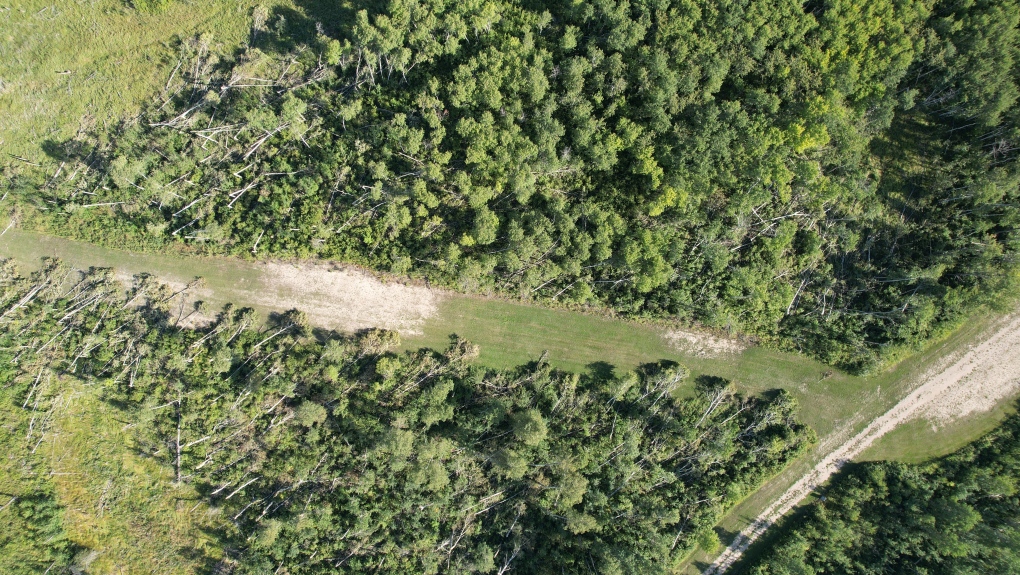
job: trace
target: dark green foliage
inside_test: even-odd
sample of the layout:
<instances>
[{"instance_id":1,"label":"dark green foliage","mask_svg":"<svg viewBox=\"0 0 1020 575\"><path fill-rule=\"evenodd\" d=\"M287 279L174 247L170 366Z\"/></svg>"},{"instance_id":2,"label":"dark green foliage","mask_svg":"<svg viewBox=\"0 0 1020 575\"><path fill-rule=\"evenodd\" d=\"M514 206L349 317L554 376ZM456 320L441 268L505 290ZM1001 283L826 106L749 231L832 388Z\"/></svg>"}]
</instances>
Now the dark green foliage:
<instances>
[{"instance_id":1,"label":"dark green foliage","mask_svg":"<svg viewBox=\"0 0 1020 575\"><path fill-rule=\"evenodd\" d=\"M785 393L747 399L735 393L729 381L702 378L680 398L687 371L674 363L648 365L622 376L563 373L540 361L505 372L472 365L477 348L455 337L444 353L428 350L398 354L387 351L397 342L393 332L371 330L352 336L307 333L300 313L287 313L263 325L250 310L225 309L211 325L198 329L183 328L179 320L189 314L181 296L141 276L126 296L105 269L76 275L53 266L27 280L5 276L0 343L14 402L30 393L36 373L52 373L95 389L129 416L139 452L171 468L174 482L193 484L224 520L219 534L237 573L436 572L495 572L508 565L523 574L594 570L621 573L667 573L694 548L727 508L802 452L812 442L812 433L793 419L794 401Z\"/></svg>"},{"instance_id":2,"label":"dark green foliage","mask_svg":"<svg viewBox=\"0 0 1020 575\"><path fill-rule=\"evenodd\" d=\"M62 524L63 509L55 500L52 493L37 491L16 499L4 493L6 506L0 519L3 528L0 532L0 566L4 566L4 572L12 575L33 574L46 572L59 574L68 573L76 548L66 537ZM31 486L44 490L45 481Z\"/></svg>"},{"instance_id":3,"label":"dark green foliage","mask_svg":"<svg viewBox=\"0 0 1020 575\"><path fill-rule=\"evenodd\" d=\"M225 65L211 55L203 38L185 44L178 94L152 111L146 122L123 125L109 148L71 156L73 180L49 177L47 190L16 193L39 207L27 220L78 237L153 246L180 240L206 252L336 258L430 279L461 289L610 307L630 315L681 318L756 335L764 341L805 351L848 369L864 370L900 348L921 343L1015 280L1018 223L1018 6L1015 0L823 0L629 1L529 3L395 0L384 3L350 1L306 48L280 55L277 51L293 45L298 23L258 13L250 46Z\"/></svg>"},{"instance_id":4,"label":"dark green foliage","mask_svg":"<svg viewBox=\"0 0 1020 575\"><path fill-rule=\"evenodd\" d=\"M806 520L791 528L750 572L759 575L864 574L894 573L913 574L983 574L1020 572L1020 484L1020 416L1012 416L996 431L942 461L925 465L908 465L892 463L870 463L856 466L827 490L824 502L813 505Z\"/></svg>"}]
</instances>

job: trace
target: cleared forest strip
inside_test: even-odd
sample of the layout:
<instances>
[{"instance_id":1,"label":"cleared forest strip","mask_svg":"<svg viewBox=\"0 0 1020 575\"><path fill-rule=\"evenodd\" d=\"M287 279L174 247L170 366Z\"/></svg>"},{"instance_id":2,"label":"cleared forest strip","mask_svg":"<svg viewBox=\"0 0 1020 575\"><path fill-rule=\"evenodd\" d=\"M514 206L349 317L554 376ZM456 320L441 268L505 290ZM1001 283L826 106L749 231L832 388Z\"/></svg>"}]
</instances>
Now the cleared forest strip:
<instances>
[{"instance_id":1,"label":"cleared forest strip","mask_svg":"<svg viewBox=\"0 0 1020 575\"><path fill-rule=\"evenodd\" d=\"M16 257L21 265L34 266L43 256L59 257L70 265L83 269L93 266L114 268L117 279L130 286L134 274L150 273L165 283L181 288L201 276L202 282L191 290L191 300L205 300L213 314L226 303L256 308L263 316L296 308L305 313L312 326L348 332L374 327L399 331L403 335L420 334L424 321L436 315L443 293L420 286L382 280L366 272L330 263L249 262L228 258L191 257L185 258L156 254L125 252L15 229L8 231L0 240L0 257Z\"/></svg>"},{"instance_id":2,"label":"cleared forest strip","mask_svg":"<svg viewBox=\"0 0 1020 575\"><path fill-rule=\"evenodd\" d=\"M746 549L780 518L792 509L849 461L861 454L878 439L902 423L932 413L945 413L946 407L939 402L952 398L959 387L969 385L972 375L979 373L985 377L981 385L988 390L994 389L997 397L1004 397L1015 388L1020 375L1020 314L1009 317L988 339L977 344L948 366L937 366L914 391L852 438L833 450L750 523L703 573L707 575L717 575L725 572L739 560ZM959 410L969 409L965 403L957 403Z\"/></svg>"},{"instance_id":3,"label":"cleared forest strip","mask_svg":"<svg viewBox=\"0 0 1020 575\"><path fill-rule=\"evenodd\" d=\"M256 309L263 317L295 308L305 313L312 327L350 331L367 327L384 327L400 331L404 349L445 349L453 333L481 346L480 364L502 369L526 363L545 353L554 366L578 372L594 369L628 370L645 363L669 360L685 364L695 376L703 374L731 379L743 393L758 393L782 387L795 395L804 421L816 430L823 445L843 443L848 430L887 411L896 397L905 396L923 371L947 354L937 348L898 364L895 368L871 377L857 377L835 370L806 356L759 347L735 348L732 342L704 334L692 344L697 333L519 302L460 294L392 281L380 281L376 275L326 262L257 262L224 257L181 257L174 254L117 250L12 227L0 239L0 257L15 257L21 266L39 265L41 257L58 257L74 267L112 267L126 283L137 273L150 273L179 289L200 276L204 283L193 289L193 298L209 303L208 313L214 313L227 303ZM953 349L974 339L968 335L952 345Z\"/></svg>"},{"instance_id":4,"label":"cleared forest strip","mask_svg":"<svg viewBox=\"0 0 1020 575\"><path fill-rule=\"evenodd\" d=\"M548 350L550 362L560 367L582 371L591 363L603 361L623 369L663 359L685 362L693 356L673 347L662 329L622 320L483 297L467 296L398 281L389 281L359 269L330 262L257 262L224 257L181 257L170 254L128 252L14 228L0 238L0 257L15 257L21 266L38 266L42 257L58 257L73 266L86 270L90 266L113 267L121 280L128 284L136 273L150 273L168 284L182 287L200 276L204 282L192 290L192 299L206 301L212 314L226 303L255 309L264 316L296 308L304 313L312 326L348 332L375 326L399 331L406 348L429 347L444 349L454 333L482 346L481 362L494 367L507 367L532 361Z\"/></svg>"}]
</instances>

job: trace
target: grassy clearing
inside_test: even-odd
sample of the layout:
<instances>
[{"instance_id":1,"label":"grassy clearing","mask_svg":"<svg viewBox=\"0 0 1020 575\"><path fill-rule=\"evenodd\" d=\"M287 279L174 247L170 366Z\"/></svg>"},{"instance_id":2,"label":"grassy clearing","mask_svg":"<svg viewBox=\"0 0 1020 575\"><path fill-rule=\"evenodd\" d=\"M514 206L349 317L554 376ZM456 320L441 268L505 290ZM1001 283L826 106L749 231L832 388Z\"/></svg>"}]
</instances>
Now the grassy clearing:
<instances>
[{"instance_id":1,"label":"grassy clearing","mask_svg":"<svg viewBox=\"0 0 1020 575\"><path fill-rule=\"evenodd\" d=\"M403 348L444 348L454 333L481 345L480 363L494 367L507 367L534 360L547 351L550 362L561 368L577 371L609 367L625 371L641 364L665 359L683 363L696 375L711 375L734 380L743 391L755 393L778 388L788 389L799 401L802 419L816 430L822 443L850 435L903 397L916 381L938 358L961 350L990 326L992 314L976 317L944 341L882 373L871 377L850 376L802 355L757 348L715 358L696 357L669 347L661 327L505 301L450 294L442 301L438 315L425 323L421 335L404 337ZM104 266L132 273L149 272L167 280L184 283L200 275L205 281L207 300L214 309L228 302L251 306L252 293L264 287L259 263L226 258L190 257L120 251L64 239L11 229L0 240L0 257L14 257L26 265L46 256L57 256L78 267ZM938 445L945 430L967 442L999 420L1003 410L972 417L978 423L950 427L925 437L926 443ZM254 305L263 315L280 310ZM908 459L909 450L891 454ZM300 298L292 304L301 309Z\"/></svg>"},{"instance_id":2,"label":"grassy clearing","mask_svg":"<svg viewBox=\"0 0 1020 575\"><path fill-rule=\"evenodd\" d=\"M860 457L861 461L894 460L910 463L916 463L953 453L978 438L990 432L1006 417L1017 411L1016 396L1001 402L988 412L975 413L953 421L943 426L935 427L927 419L917 419L902 425L879 440Z\"/></svg>"},{"instance_id":3,"label":"grassy clearing","mask_svg":"<svg viewBox=\"0 0 1020 575\"><path fill-rule=\"evenodd\" d=\"M121 422L128 419L89 390L79 390L67 399L56 420L52 437L45 447L58 498L65 507L64 526L71 541L100 551L86 561L91 573L115 573L144 572L174 574L194 573L205 567L198 560L203 550L215 555L220 551L206 529L214 525L216 515L210 515L205 504L195 505L199 498L189 486L173 486L171 471L151 460L139 457L134 451L130 432Z\"/></svg>"},{"instance_id":4,"label":"grassy clearing","mask_svg":"<svg viewBox=\"0 0 1020 575\"><path fill-rule=\"evenodd\" d=\"M590 363L601 362L626 370L641 364L666 359L682 362L694 370L696 359L669 348L659 328L623 321L502 301L449 294L444 298L438 316L424 324L422 335L404 337L403 348L433 347L444 350L451 334L457 334L482 346L481 364L496 367L508 367L536 359L547 349L551 363L565 369L584 371ZM261 264L232 258L190 257L122 251L11 228L0 240L0 257L14 257L24 266L37 265L42 257L55 256L83 270L90 266L111 267L129 274L147 272L180 284L201 276L205 280L203 297L214 310L228 302L257 309L264 317L273 311L285 311L252 303L252 294L266 287ZM300 309L303 303L298 297L292 305ZM814 363L798 357L793 363ZM786 362L782 354L772 354Z\"/></svg>"},{"instance_id":5,"label":"grassy clearing","mask_svg":"<svg viewBox=\"0 0 1020 575\"><path fill-rule=\"evenodd\" d=\"M28 518L12 499L27 501L48 493L62 510L59 521L63 538L84 551L72 551L74 566L90 573L148 573L185 574L203 571L221 556L222 550L210 533L221 519L204 504L196 505L198 496L189 485L173 485L171 471L136 452L131 428L123 423L131 418L108 402L97 397L98 389L72 377L46 377L37 394L45 399L25 407L8 395L11 388L2 390L0 442L4 456L0 462L0 548L0 573L38 573L63 561L45 551L56 533L40 530L40 520Z\"/></svg>"},{"instance_id":6,"label":"grassy clearing","mask_svg":"<svg viewBox=\"0 0 1020 575\"><path fill-rule=\"evenodd\" d=\"M627 321L600 317L562 310L542 308L519 303L466 296L445 299L436 317L426 322L422 335L404 337L404 348L431 347L441 349L447 345L451 334L456 334L481 346L480 363L494 367L510 367L538 358L546 351L552 365L568 370L583 372L595 363L606 364L625 370L644 363L666 359L686 363L691 358L670 347L662 336L662 329Z\"/></svg>"},{"instance_id":7,"label":"grassy clearing","mask_svg":"<svg viewBox=\"0 0 1020 575\"><path fill-rule=\"evenodd\" d=\"M74 136L80 130L106 126L137 113L146 102L159 97L176 62L175 41L198 34L213 32L214 49L231 50L242 42L249 31L251 11L257 0L205 1L192 0L176 1L160 13L144 13L131 8L125 0L20 0L0 8L0 150L36 162L42 159L50 146ZM269 2L269 6L290 6L290 2Z\"/></svg>"},{"instance_id":8,"label":"grassy clearing","mask_svg":"<svg viewBox=\"0 0 1020 575\"><path fill-rule=\"evenodd\" d=\"M0 240L0 257L16 258L20 266L29 269L40 265L42 257L57 257L81 270L90 267L110 267L131 275L144 272L156 274L166 281L186 283L197 277L204 278L206 285L212 294L207 300L214 309L232 301L242 305L245 300L244 294L258 288L258 271L254 264L222 258L191 257L187 258L114 250L80 242L17 230L12 228ZM271 310L262 307L259 311L264 314Z\"/></svg>"}]
</instances>

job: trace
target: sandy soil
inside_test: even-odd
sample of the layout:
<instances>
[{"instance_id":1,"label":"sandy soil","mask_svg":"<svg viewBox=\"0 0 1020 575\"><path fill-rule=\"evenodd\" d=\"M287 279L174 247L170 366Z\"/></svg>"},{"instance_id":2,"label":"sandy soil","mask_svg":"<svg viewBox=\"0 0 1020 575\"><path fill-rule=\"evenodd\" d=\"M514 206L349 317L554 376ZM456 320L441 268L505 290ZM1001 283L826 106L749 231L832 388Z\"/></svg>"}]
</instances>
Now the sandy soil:
<instances>
[{"instance_id":1,"label":"sandy soil","mask_svg":"<svg viewBox=\"0 0 1020 575\"><path fill-rule=\"evenodd\" d=\"M697 357L718 357L723 355L740 353L747 347L735 339L728 339L714 336L710 334L683 330L670 330L663 335L671 347L683 353L691 354Z\"/></svg>"},{"instance_id":2,"label":"sandy soil","mask_svg":"<svg viewBox=\"0 0 1020 575\"><path fill-rule=\"evenodd\" d=\"M216 317L215 313L210 312L204 313L198 312L194 305L197 301L206 300L214 294L211 290L196 286L189 289L186 283L160 276L159 282L165 285L175 292L181 292L175 298L171 300L173 312L179 319L178 325L187 328L203 327L215 321ZM114 278L128 289L136 282L133 274L122 270L114 270ZM143 302L139 301L134 304L139 305Z\"/></svg>"},{"instance_id":3,"label":"sandy soil","mask_svg":"<svg viewBox=\"0 0 1020 575\"><path fill-rule=\"evenodd\" d=\"M437 314L440 297L439 292L424 287L384 282L364 272L325 264L298 264L271 262L265 265L265 272L261 278L262 288L248 296L256 302L271 308L288 309L297 305L298 309L306 313L313 323L325 327L346 331L375 327L395 330L405 334L419 334L426 319Z\"/></svg>"},{"instance_id":4,"label":"sandy soil","mask_svg":"<svg viewBox=\"0 0 1020 575\"><path fill-rule=\"evenodd\" d=\"M992 407L996 400L1006 397L1016 390L1020 376L1020 315L1014 315L1001 322L992 335L960 356L934 368L922 378L918 387L883 415L875 420L859 433L830 452L818 464L759 515L723 552L705 571L704 575L722 574L738 561L746 549L771 525L800 502L846 463L860 454L876 440L902 423L917 417L929 417L940 421Z\"/></svg>"},{"instance_id":5,"label":"sandy soil","mask_svg":"<svg viewBox=\"0 0 1020 575\"><path fill-rule=\"evenodd\" d=\"M188 290L184 303L184 326L193 326L212 321L215 313L207 315L191 313L191 304L197 300L218 300L242 302L246 305L260 306L279 312L296 308L305 313L310 323L315 326L349 332L375 327L394 330L406 335L420 334L425 320L437 314L441 292L422 287L382 281L362 271L329 264L268 262L263 264L254 282L240 281L230 288L215 291L201 286ZM160 276L159 280L175 290L181 290L187 285L175 278ZM127 286L133 282L132 273L118 270L115 277Z\"/></svg>"},{"instance_id":6,"label":"sandy soil","mask_svg":"<svg viewBox=\"0 0 1020 575\"><path fill-rule=\"evenodd\" d=\"M1016 395L1020 390L1020 337L1002 339L991 361L965 366L968 371L960 374L960 384L950 387L938 395L921 410L915 418L924 417L936 429L954 421L972 414L991 410L1003 400ZM1012 318L1009 323L1015 323L1016 318ZM963 367L952 366L958 370Z\"/></svg>"}]
</instances>

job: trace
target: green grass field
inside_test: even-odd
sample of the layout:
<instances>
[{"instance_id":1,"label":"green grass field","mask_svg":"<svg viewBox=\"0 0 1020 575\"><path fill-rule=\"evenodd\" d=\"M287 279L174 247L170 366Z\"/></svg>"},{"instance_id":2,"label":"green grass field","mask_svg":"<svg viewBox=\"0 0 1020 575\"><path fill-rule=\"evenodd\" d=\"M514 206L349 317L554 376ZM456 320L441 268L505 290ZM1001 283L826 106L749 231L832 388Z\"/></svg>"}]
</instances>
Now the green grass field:
<instances>
[{"instance_id":1,"label":"green grass field","mask_svg":"<svg viewBox=\"0 0 1020 575\"><path fill-rule=\"evenodd\" d=\"M140 13L123 0L73 0L58 2L51 0L20 0L0 7L0 148L5 154L1 162L8 162L13 154L37 163L45 158L44 147L73 137L78 131L111 126L123 118L137 114L143 104L159 97L176 63L176 41L203 33L212 33L214 49L231 51L243 41L250 28L250 14L257 0L190 0L173 2L164 12ZM261 2L270 6L290 5L289 2Z\"/></svg>"},{"instance_id":2,"label":"green grass field","mask_svg":"<svg viewBox=\"0 0 1020 575\"><path fill-rule=\"evenodd\" d=\"M424 324L421 335L405 336L401 346L406 349L425 347L444 349L453 333L482 346L478 363L495 367L509 367L537 359L546 351L549 362L565 370L584 371L601 364L623 372L647 362L670 360L685 364L695 375L711 375L733 380L746 394L781 388L789 390L799 401L802 419L814 428L823 442L835 434L858 429L896 403L937 358L959 351L986 330L994 317L989 313L972 319L949 338L881 373L867 377L851 376L804 356L757 347L713 358L686 354L670 346L664 337L665 327L495 299L449 294L442 301L438 314ZM44 256L56 256L81 269L91 266L111 267L130 274L148 272L167 280L183 283L202 276L212 310L226 303L255 307L264 317L275 310L253 303L252 293L262 285L260 263L228 258L183 256L122 251L11 228L0 240L0 257L14 257L24 266L37 265ZM867 456L887 456L902 460L941 455L989 430L1006 412L1008 404L999 409L971 417L937 431L924 426L891 435L872 450ZM301 300L291 302L300 309Z\"/></svg>"},{"instance_id":3,"label":"green grass field","mask_svg":"<svg viewBox=\"0 0 1020 575\"><path fill-rule=\"evenodd\" d=\"M53 432L61 440L45 442L46 456L52 469L56 494L65 507L64 526L69 538L92 549L103 550L92 557L89 566L89 573L134 573L145 567L160 573L194 573L205 567L196 560L197 554L181 553L182 549L208 549L215 558L220 549L210 530L216 527L220 519L188 484L173 485L172 470L137 453L130 430L121 423L129 417L89 390L80 390L58 410Z\"/></svg>"}]
</instances>

